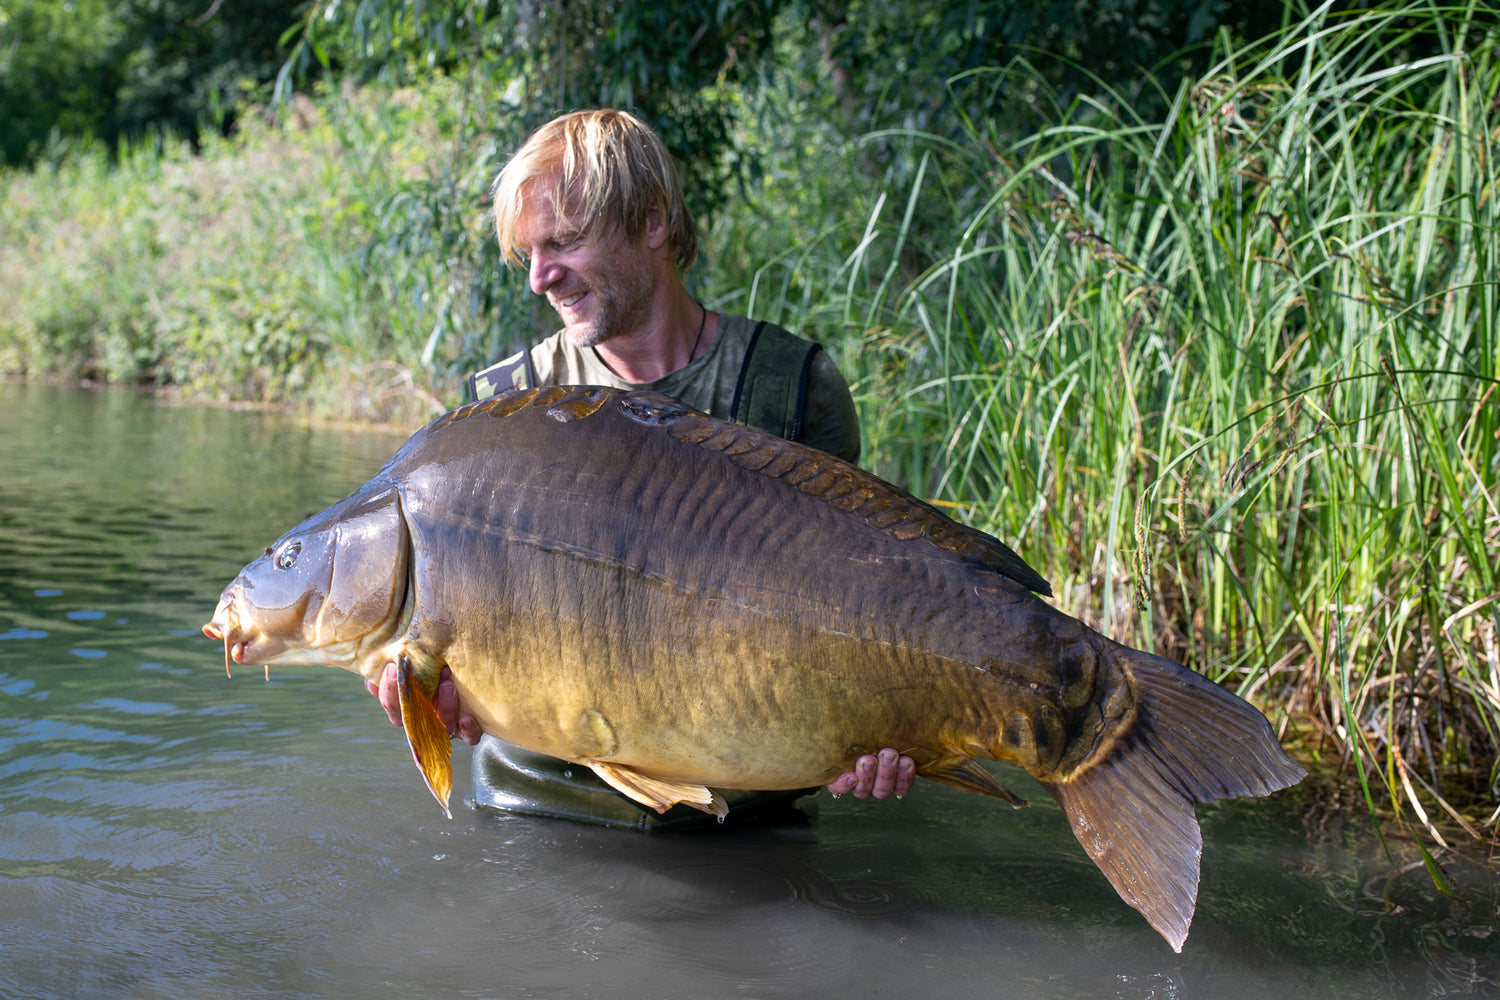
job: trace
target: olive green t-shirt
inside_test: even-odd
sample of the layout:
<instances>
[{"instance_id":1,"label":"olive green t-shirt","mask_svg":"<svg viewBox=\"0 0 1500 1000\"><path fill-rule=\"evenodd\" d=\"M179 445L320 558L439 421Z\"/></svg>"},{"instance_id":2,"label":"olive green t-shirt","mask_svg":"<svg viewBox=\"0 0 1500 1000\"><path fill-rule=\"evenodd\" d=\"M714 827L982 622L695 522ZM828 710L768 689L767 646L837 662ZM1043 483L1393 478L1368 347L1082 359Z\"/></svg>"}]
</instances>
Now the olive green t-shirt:
<instances>
[{"instance_id":1,"label":"olive green t-shirt","mask_svg":"<svg viewBox=\"0 0 1500 1000\"><path fill-rule=\"evenodd\" d=\"M614 373L592 348L578 348L562 330L530 349L531 359L540 385L601 385L630 390L648 390L664 393L710 415L729 420L745 352L758 323L741 315L720 314L717 337L702 357L660 379L645 383L626 382ZM860 436L857 414L847 384L835 364L826 352L818 351L809 372L802 442L854 463L859 460Z\"/></svg>"}]
</instances>

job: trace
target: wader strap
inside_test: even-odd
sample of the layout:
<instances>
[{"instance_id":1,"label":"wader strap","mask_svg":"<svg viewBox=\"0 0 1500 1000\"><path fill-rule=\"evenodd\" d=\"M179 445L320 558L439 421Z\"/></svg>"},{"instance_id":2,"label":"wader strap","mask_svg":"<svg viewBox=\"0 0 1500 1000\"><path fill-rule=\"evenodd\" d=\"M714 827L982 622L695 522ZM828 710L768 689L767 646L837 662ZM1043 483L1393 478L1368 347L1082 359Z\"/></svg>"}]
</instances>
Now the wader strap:
<instances>
[{"instance_id":1,"label":"wader strap","mask_svg":"<svg viewBox=\"0 0 1500 1000\"><path fill-rule=\"evenodd\" d=\"M529 350L523 350L487 368L472 374L468 380L468 384L471 401L477 401L514 389L536 388L538 381Z\"/></svg>"},{"instance_id":2,"label":"wader strap","mask_svg":"<svg viewBox=\"0 0 1500 1000\"><path fill-rule=\"evenodd\" d=\"M760 321L754 329L748 342L737 379L735 391L732 398L729 416L731 420L739 420L740 404L745 383L749 370L750 359L754 352L760 336L766 325L766 321Z\"/></svg>"},{"instance_id":3,"label":"wader strap","mask_svg":"<svg viewBox=\"0 0 1500 1000\"><path fill-rule=\"evenodd\" d=\"M731 420L768 431L791 440L800 440L803 430L807 391L811 368L820 346L761 321L748 341L731 406Z\"/></svg>"},{"instance_id":4,"label":"wader strap","mask_svg":"<svg viewBox=\"0 0 1500 1000\"><path fill-rule=\"evenodd\" d=\"M814 360L821 349L821 345L813 341L803 360L799 379L797 396L795 404L795 419L789 435L788 440L798 441L802 440L807 392L811 370Z\"/></svg>"}]
</instances>

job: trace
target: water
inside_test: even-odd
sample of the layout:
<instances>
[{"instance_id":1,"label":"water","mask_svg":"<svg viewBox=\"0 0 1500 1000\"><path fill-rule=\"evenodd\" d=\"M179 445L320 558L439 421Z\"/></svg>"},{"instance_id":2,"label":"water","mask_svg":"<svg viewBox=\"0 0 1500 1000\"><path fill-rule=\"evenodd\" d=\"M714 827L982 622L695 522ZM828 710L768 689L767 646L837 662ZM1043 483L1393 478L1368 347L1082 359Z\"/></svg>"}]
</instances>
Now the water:
<instances>
[{"instance_id":1,"label":"water","mask_svg":"<svg viewBox=\"0 0 1500 1000\"><path fill-rule=\"evenodd\" d=\"M1051 800L1022 774L1004 778L1036 804L1025 811L925 783L902 803L818 799L811 818L755 828L650 836L457 808L450 823L427 794L401 737L353 675L322 668L239 669L226 679L221 646L199 634L224 584L281 531L362 483L401 442L387 435L307 428L270 414L172 406L129 392L0 384L0 997L23 998L777 997L1196 998L1500 996L1497 878L1476 865L1448 863L1466 902L1440 896L1419 868L1395 874L1358 814L1315 808L1302 794L1203 808L1204 872L1196 919L1183 955L1174 954L1112 891L1075 842ZM467 748L458 747L456 799L468 793ZM1399 865L1412 861L1409 845L1393 844Z\"/></svg>"}]
</instances>

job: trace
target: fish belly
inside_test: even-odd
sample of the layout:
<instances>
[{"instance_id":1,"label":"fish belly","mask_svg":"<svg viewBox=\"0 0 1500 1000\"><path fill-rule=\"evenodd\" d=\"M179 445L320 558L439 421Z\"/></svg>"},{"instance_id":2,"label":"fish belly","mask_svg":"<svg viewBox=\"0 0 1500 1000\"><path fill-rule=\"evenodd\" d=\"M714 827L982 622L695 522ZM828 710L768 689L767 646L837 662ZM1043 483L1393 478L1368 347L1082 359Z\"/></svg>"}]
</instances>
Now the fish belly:
<instances>
[{"instance_id":1,"label":"fish belly","mask_svg":"<svg viewBox=\"0 0 1500 1000\"><path fill-rule=\"evenodd\" d=\"M575 572L550 608L507 616L507 640L477 643L449 659L463 701L490 733L530 749L576 761L597 759L630 765L658 777L726 788L765 789L799 788L824 782L848 769L856 758L885 746L947 754L960 746L987 748L996 738L994 699L998 686L985 671L944 659L900 641L871 639L840 629L776 616L725 598L708 599L661 585L638 585L623 606L590 599L615 587L597 574Z\"/></svg>"}]
</instances>

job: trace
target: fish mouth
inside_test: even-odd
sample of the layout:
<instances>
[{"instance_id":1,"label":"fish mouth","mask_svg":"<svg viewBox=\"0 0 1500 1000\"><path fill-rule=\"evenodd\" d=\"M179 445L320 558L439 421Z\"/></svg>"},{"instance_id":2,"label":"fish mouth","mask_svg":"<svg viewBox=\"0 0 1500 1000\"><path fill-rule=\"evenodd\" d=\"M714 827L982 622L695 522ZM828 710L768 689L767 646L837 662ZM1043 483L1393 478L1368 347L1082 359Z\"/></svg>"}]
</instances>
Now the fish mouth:
<instances>
[{"instance_id":1,"label":"fish mouth","mask_svg":"<svg viewBox=\"0 0 1500 1000\"><path fill-rule=\"evenodd\" d=\"M261 662L261 658L252 659L251 649L254 639L248 636L239 624L238 617L230 601L226 599L220 601L211 620L202 626L202 632L208 638L223 642L226 676L232 676L231 665ZM266 679L269 680L269 664L266 668Z\"/></svg>"}]
</instances>

